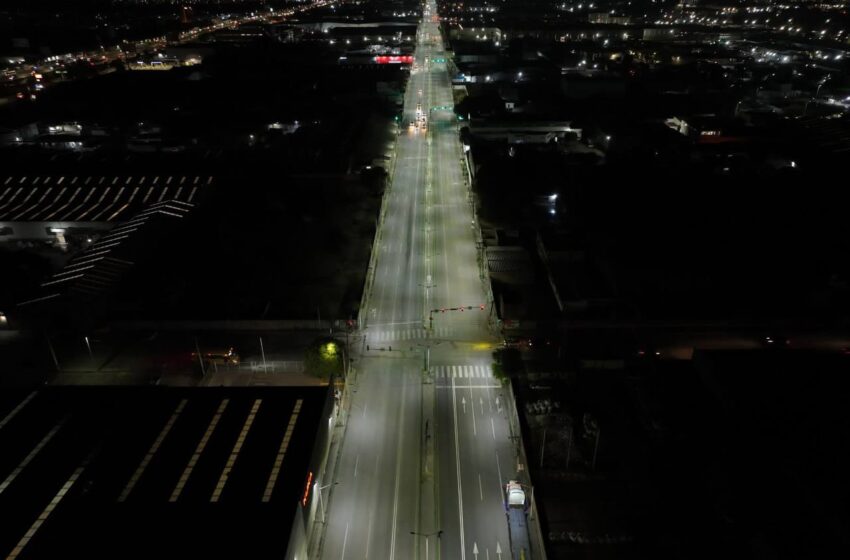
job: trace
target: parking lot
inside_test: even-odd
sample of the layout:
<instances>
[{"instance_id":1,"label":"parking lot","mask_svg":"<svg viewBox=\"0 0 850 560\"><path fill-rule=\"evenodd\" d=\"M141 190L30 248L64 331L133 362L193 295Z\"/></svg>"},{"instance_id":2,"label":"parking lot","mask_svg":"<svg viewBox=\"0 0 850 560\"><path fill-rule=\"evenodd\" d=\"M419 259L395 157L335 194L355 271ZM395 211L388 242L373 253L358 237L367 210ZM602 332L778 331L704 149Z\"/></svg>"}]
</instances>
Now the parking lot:
<instances>
[{"instance_id":1,"label":"parking lot","mask_svg":"<svg viewBox=\"0 0 850 560\"><path fill-rule=\"evenodd\" d=\"M285 554L292 521L307 472L326 394L325 388L219 388L185 389L169 388L45 387L35 391L5 391L0 397L0 509L3 513L3 529L0 533L0 558L111 557L173 557L179 554L263 558Z\"/></svg>"}]
</instances>

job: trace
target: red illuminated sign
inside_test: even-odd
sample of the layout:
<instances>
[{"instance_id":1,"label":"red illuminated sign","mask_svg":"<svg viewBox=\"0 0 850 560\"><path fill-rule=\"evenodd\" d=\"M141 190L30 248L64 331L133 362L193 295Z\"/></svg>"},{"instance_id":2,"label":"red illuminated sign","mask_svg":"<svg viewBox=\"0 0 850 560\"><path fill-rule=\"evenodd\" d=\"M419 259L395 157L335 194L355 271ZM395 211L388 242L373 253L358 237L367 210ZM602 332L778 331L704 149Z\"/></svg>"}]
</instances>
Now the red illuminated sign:
<instances>
[{"instance_id":1,"label":"red illuminated sign","mask_svg":"<svg viewBox=\"0 0 850 560\"><path fill-rule=\"evenodd\" d=\"M381 64L413 64L413 56L409 55L397 55L387 56L381 55L383 56L376 56L374 59L376 63Z\"/></svg>"},{"instance_id":2,"label":"red illuminated sign","mask_svg":"<svg viewBox=\"0 0 850 560\"><path fill-rule=\"evenodd\" d=\"M313 478L313 473L310 471L307 478L301 502L302 507L306 507L307 502L309 498L310 491Z\"/></svg>"}]
</instances>

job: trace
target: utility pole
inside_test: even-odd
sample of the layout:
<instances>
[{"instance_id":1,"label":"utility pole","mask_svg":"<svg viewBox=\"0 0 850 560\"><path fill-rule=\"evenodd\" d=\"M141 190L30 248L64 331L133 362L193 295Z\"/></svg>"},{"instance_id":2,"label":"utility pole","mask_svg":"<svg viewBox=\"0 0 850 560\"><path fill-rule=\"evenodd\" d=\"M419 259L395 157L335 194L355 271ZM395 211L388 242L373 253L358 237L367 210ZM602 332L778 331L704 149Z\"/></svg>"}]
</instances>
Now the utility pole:
<instances>
[{"instance_id":1,"label":"utility pole","mask_svg":"<svg viewBox=\"0 0 850 560\"><path fill-rule=\"evenodd\" d=\"M203 361L203 357L200 350L197 337L194 337L194 341L199 362L201 368L202 376L203 377L205 377L205 369Z\"/></svg>"},{"instance_id":2,"label":"utility pole","mask_svg":"<svg viewBox=\"0 0 850 560\"><path fill-rule=\"evenodd\" d=\"M600 436L600 434L601 430L597 429L596 432L596 437L592 461L592 470L595 470L595 467L597 459L598 447Z\"/></svg>"},{"instance_id":3,"label":"utility pole","mask_svg":"<svg viewBox=\"0 0 850 560\"><path fill-rule=\"evenodd\" d=\"M540 458L540 465L541 469L543 467L543 463L545 450L546 438L547 429L544 425L543 433L541 449Z\"/></svg>"},{"instance_id":4,"label":"utility pole","mask_svg":"<svg viewBox=\"0 0 850 560\"><path fill-rule=\"evenodd\" d=\"M52 342L49 336L45 330L45 336L48 346L51 357L57 372L61 370Z\"/></svg>"}]
</instances>

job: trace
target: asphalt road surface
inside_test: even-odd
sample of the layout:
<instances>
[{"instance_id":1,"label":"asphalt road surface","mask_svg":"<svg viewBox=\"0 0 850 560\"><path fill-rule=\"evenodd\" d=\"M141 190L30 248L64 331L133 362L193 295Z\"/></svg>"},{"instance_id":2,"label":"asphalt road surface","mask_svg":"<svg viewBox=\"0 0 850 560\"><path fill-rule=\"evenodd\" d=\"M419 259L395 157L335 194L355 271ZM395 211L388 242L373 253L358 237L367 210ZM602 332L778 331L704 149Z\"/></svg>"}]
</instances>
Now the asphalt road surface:
<instances>
[{"instance_id":1,"label":"asphalt road surface","mask_svg":"<svg viewBox=\"0 0 850 560\"><path fill-rule=\"evenodd\" d=\"M491 358L494 339L487 326L491 308L486 303L485 289L480 276L476 243L477 233L453 111L433 108L453 106L451 83L444 62L434 62L446 56L434 15L437 7L431 1L418 31L418 40L397 145L397 159L377 246L378 256L374 282L368 298L363 342L346 434L333 480L320 481L327 506L321 555L328 560L438 558L482 560L511 558L502 487L517 471L516 447L509 436L507 409L502 390L492 377ZM418 118L417 105L427 117L427 131L408 126Z\"/></svg>"}]
</instances>

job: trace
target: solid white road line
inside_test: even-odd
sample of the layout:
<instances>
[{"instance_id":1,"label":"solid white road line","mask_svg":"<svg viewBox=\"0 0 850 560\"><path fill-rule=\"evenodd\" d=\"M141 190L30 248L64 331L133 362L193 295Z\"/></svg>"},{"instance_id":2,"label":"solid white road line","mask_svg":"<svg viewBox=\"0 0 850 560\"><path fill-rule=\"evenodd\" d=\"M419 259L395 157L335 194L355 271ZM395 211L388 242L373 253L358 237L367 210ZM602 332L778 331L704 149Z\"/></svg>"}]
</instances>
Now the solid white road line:
<instances>
[{"instance_id":1,"label":"solid white road line","mask_svg":"<svg viewBox=\"0 0 850 560\"><path fill-rule=\"evenodd\" d=\"M461 474L459 455L459 447L458 424L457 414L456 391L452 390L452 397L454 424L456 472L457 480L460 534L461 556L461 560L465 560L464 526ZM452 387L454 390L454 379L452 379Z\"/></svg>"},{"instance_id":2,"label":"solid white road line","mask_svg":"<svg viewBox=\"0 0 850 560\"><path fill-rule=\"evenodd\" d=\"M472 411L472 413L473 435L477 437L477 431L475 414L474 405L474 396L473 396L471 388L470 389L470 404Z\"/></svg>"},{"instance_id":3,"label":"solid white road line","mask_svg":"<svg viewBox=\"0 0 850 560\"><path fill-rule=\"evenodd\" d=\"M502 477L499 458L498 451L495 451L497 468L497 471L499 479L499 485L500 493L503 503L505 499L503 484L504 481Z\"/></svg>"},{"instance_id":4,"label":"solid white road line","mask_svg":"<svg viewBox=\"0 0 850 560\"><path fill-rule=\"evenodd\" d=\"M350 524L350 522L346 524L346 526L342 548L341 555L341 560L344 559L345 551Z\"/></svg>"},{"instance_id":5,"label":"solid white road line","mask_svg":"<svg viewBox=\"0 0 850 560\"><path fill-rule=\"evenodd\" d=\"M401 471L401 455L405 405L406 401L404 394L404 390L402 390L401 403L399 413L398 434L396 448L396 465L394 499L392 528L389 559L394 560L395 556L395 550L397 526L399 498L399 491Z\"/></svg>"},{"instance_id":6,"label":"solid white road line","mask_svg":"<svg viewBox=\"0 0 850 560\"><path fill-rule=\"evenodd\" d=\"M367 531L367 537L364 558L369 559L369 552L373 521L374 515L374 511L370 510L368 526Z\"/></svg>"}]
</instances>

